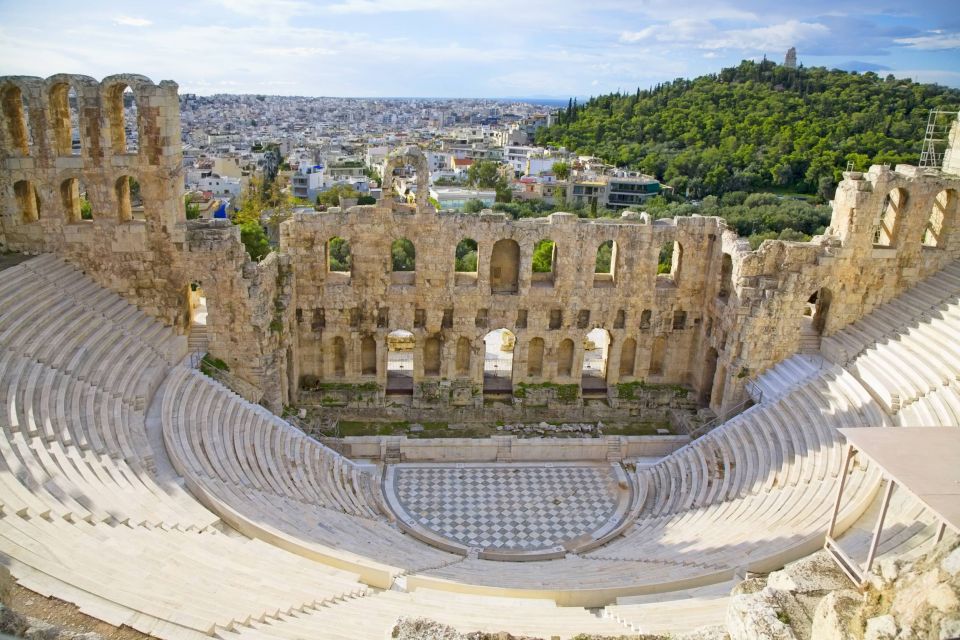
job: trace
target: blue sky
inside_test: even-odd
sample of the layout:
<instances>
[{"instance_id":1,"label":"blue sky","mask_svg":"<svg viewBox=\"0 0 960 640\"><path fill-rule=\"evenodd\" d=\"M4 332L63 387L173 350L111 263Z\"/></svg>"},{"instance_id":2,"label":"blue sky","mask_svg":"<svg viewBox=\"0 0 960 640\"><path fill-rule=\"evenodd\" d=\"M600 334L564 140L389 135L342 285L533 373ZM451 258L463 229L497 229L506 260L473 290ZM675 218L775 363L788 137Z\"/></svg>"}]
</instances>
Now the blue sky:
<instances>
[{"instance_id":1,"label":"blue sky","mask_svg":"<svg viewBox=\"0 0 960 640\"><path fill-rule=\"evenodd\" d=\"M47 76L62 71L101 77L127 71L179 82L182 92L349 96L558 97L594 95L619 89L628 91L678 77L694 77L749 58L769 57L780 62L787 48L795 45L802 64L864 70L960 87L960 2L955 0L847 2L843 0L768 1L678 0L375 0L182 0L107 2L100 0L38 1L0 0L0 74Z\"/></svg>"}]
</instances>

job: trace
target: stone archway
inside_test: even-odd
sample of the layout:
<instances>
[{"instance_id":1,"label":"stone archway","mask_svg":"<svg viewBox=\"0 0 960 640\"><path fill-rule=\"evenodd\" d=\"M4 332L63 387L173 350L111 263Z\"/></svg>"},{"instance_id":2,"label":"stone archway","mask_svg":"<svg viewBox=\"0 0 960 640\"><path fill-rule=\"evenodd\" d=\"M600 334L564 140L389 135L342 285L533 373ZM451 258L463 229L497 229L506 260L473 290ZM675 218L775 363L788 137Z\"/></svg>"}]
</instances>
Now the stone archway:
<instances>
[{"instance_id":1,"label":"stone archway","mask_svg":"<svg viewBox=\"0 0 960 640\"><path fill-rule=\"evenodd\" d=\"M420 148L413 145L409 145L393 151L387 158L384 169L381 201L392 205L393 199L396 195L393 184L393 170L409 165L413 165L417 179L416 208L418 213L427 212L429 204L429 167L425 156Z\"/></svg>"}]
</instances>

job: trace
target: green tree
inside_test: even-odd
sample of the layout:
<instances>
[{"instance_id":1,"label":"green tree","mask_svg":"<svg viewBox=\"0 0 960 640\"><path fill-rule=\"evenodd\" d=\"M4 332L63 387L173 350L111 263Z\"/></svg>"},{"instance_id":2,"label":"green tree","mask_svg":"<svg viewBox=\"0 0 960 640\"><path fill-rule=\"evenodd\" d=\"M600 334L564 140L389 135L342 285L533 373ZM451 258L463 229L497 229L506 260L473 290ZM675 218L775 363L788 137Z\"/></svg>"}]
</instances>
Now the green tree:
<instances>
[{"instance_id":1,"label":"green tree","mask_svg":"<svg viewBox=\"0 0 960 640\"><path fill-rule=\"evenodd\" d=\"M567 162L563 161L557 161L552 166L552 171L557 180L565 180L569 177L571 168Z\"/></svg>"},{"instance_id":2,"label":"green tree","mask_svg":"<svg viewBox=\"0 0 960 640\"><path fill-rule=\"evenodd\" d=\"M464 202L463 209L464 213L479 213L485 206L482 200L476 199L469 199Z\"/></svg>"},{"instance_id":3,"label":"green tree","mask_svg":"<svg viewBox=\"0 0 960 640\"><path fill-rule=\"evenodd\" d=\"M554 241L547 239L542 239L535 246L532 261L532 269L534 273L549 273L553 271Z\"/></svg>"},{"instance_id":4,"label":"green tree","mask_svg":"<svg viewBox=\"0 0 960 640\"><path fill-rule=\"evenodd\" d=\"M330 239L328 244L329 258L328 267L330 271L343 272L350 272L352 269L352 256L350 246L348 241L341 237L335 237Z\"/></svg>"},{"instance_id":5,"label":"green tree","mask_svg":"<svg viewBox=\"0 0 960 640\"><path fill-rule=\"evenodd\" d=\"M596 253L595 266L595 273L602 273L604 274L611 273L611 269L613 242L609 240L601 244Z\"/></svg>"},{"instance_id":6,"label":"green tree","mask_svg":"<svg viewBox=\"0 0 960 640\"><path fill-rule=\"evenodd\" d=\"M190 196L186 195L184 199L185 209L185 215L187 220L191 220L198 219L200 215L199 205L193 202Z\"/></svg>"},{"instance_id":7,"label":"green tree","mask_svg":"<svg viewBox=\"0 0 960 640\"><path fill-rule=\"evenodd\" d=\"M474 188L489 189L496 188L499 182L505 180L499 170L501 166L498 162L484 160L474 162L468 169L467 174L468 184Z\"/></svg>"},{"instance_id":8,"label":"green tree","mask_svg":"<svg viewBox=\"0 0 960 640\"><path fill-rule=\"evenodd\" d=\"M257 222L245 222L240 224L241 236L241 240L252 260L259 261L271 252L268 238L262 226Z\"/></svg>"},{"instance_id":9,"label":"green tree","mask_svg":"<svg viewBox=\"0 0 960 640\"><path fill-rule=\"evenodd\" d=\"M393 241L391 246L392 270L400 272L411 271L415 271L416 257L415 249L413 243L404 237Z\"/></svg>"},{"instance_id":10,"label":"green tree","mask_svg":"<svg viewBox=\"0 0 960 640\"><path fill-rule=\"evenodd\" d=\"M933 108L954 111L960 108L960 89L824 68L787 69L770 61L745 61L717 73L664 83L647 90L596 96L580 106L572 99L553 125L536 131L537 144L563 146L576 152L595 155L613 164L638 169L672 185L678 193L696 198L736 191L754 191L778 187L791 192L817 194L824 176L838 180L850 161L856 170L864 170L871 164L917 162L917 141L923 137L928 113Z\"/></svg>"},{"instance_id":11,"label":"green tree","mask_svg":"<svg viewBox=\"0 0 960 640\"><path fill-rule=\"evenodd\" d=\"M471 239L463 239L457 246L455 252L455 271L472 273L477 271L477 242Z\"/></svg>"},{"instance_id":12,"label":"green tree","mask_svg":"<svg viewBox=\"0 0 960 640\"><path fill-rule=\"evenodd\" d=\"M349 199L360 199L360 192L350 184L341 183L334 185L329 189L317 195L316 200L316 204L330 206L340 206L340 198Z\"/></svg>"},{"instance_id":13,"label":"green tree","mask_svg":"<svg viewBox=\"0 0 960 640\"><path fill-rule=\"evenodd\" d=\"M673 243L665 243L661 248L658 260L658 274L663 274L670 273L672 269L672 261L674 248Z\"/></svg>"},{"instance_id":14,"label":"green tree","mask_svg":"<svg viewBox=\"0 0 960 640\"><path fill-rule=\"evenodd\" d=\"M80 200L81 220L92 220L93 216L92 205L90 201L83 195Z\"/></svg>"}]
</instances>

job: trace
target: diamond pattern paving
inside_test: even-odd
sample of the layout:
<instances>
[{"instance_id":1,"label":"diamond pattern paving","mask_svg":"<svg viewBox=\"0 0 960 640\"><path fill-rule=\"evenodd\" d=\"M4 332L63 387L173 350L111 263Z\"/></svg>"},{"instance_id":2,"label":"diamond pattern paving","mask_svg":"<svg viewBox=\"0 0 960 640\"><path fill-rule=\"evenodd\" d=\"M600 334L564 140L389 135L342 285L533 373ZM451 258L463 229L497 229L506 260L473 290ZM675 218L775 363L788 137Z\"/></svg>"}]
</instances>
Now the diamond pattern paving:
<instances>
[{"instance_id":1,"label":"diamond pattern paving","mask_svg":"<svg viewBox=\"0 0 960 640\"><path fill-rule=\"evenodd\" d=\"M490 464L445 466L440 465L418 466L398 465L395 469L395 495L402 507L417 524L447 539L466 546L499 550L533 551L550 548L598 529L614 516L618 503L617 479L610 465L516 465Z\"/></svg>"}]
</instances>

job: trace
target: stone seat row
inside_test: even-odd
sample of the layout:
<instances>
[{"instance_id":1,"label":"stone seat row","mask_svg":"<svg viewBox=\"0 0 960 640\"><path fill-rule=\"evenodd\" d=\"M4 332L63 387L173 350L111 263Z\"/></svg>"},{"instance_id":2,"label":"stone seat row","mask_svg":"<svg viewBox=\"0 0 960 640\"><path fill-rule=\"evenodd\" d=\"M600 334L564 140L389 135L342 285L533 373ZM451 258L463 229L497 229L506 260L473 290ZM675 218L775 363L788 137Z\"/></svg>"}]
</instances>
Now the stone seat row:
<instances>
[{"instance_id":1,"label":"stone seat row","mask_svg":"<svg viewBox=\"0 0 960 640\"><path fill-rule=\"evenodd\" d=\"M614 620L599 618L581 607L558 607L552 600L477 596L421 589L410 593L383 591L367 597L350 599L332 606L323 606L314 611L280 616L281 622L255 623L237 633L237 640L252 640L256 638L276 638L293 640L299 638L323 638L327 640L355 640L359 638L388 638L396 621L401 618L427 618L452 627L463 633L479 631L494 634L505 631L515 636L554 637L566 640L580 634L620 637L627 629Z\"/></svg>"},{"instance_id":2,"label":"stone seat row","mask_svg":"<svg viewBox=\"0 0 960 640\"><path fill-rule=\"evenodd\" d=\"M498 588L523 588L615 589L628 593L633 589L652 591L690 584L703 584L728 579L739 569L747 567L763 571L822 546L824 529L831 513L836 482L807 482L797 487L756 494L663 516L642 518L620 538L581 557L545 563L500 563L471 559L426 572L427 577ZM850 524L866 506L878 486L879 477L875 469L854 468L848 481L848 489L841 511L841 526Z\"/></svg>"},{"instance_id":3,"label":"stone seat row","mask_svg":"<svg viewBox=\"0 0 960 640\"><path fill-rule=\"evenodd\" d=\"M145 401L162 379L167 365L161 356L147 347L147 342L135 332L141 323L135 318L128 318L129 326L127 331L119 329L126 324L104 319L64 295L61 290L34 277L27 287L35 285L34 296L17 295L18 288L9 289L0 295L0 343L22 355L41 362L117 396L136 409L144 410Z\"/></svg>"},{"instance_id":4,"label":"stone seat row","mask_svg":"<svg viewBox=\"0 0 960 640\"><path fill-rule=\"evenodd\" d=\"M296 556L267 543L221 532L221 520L185 491L182 479L160 479L147 464L158 456L145 432L144 412L123 398L113 382L136 377L137 358L113 358L114 376L95 385L77 375L82 369L69 367L71 358L36 351L45 341L34 336L29 343L16 342L17 332L7 330L0 341L0 550L18 582L27 588L74 603L84 612L118 626L125 625L166 640L192 639L366 593L358 575ZM37 282L30 269L19 269L12 292L8 278L0 284L3 322L11 321L11 306L30 308L31 295L51 296L50 303L32 305L31 325L52 327L65 312L48 283ZM136 308L121 323L137 332L150 325ZM165 378L168 361L141 344ZM154 344L176 346L172 330L162 330ZM92 337L79 332L73 339L81 350ZM92 325L109 323L108 318L79 315Z\"/></svg>"},{"instance_id":5,"label":"stone seat row","mask_svg":"<svg viewBox=\"0 0 960 640\"><path fill-rule=\"evenodd\" d=\"M756 402L771 402L779 398L794 387L817 375L822 367L822 357L803 354L797 354L778 363L765 371L754 382L754 388L761 393L752 399Z\"/></svg>"},{"instance_id":6,"label":"stone seat row","mask_svg":"<svg viewBox=\"0 0 960 640\"><path fill-rule=\"evenodd\" d=\"M142 312L139 308L112 290L101 286L71 264L53 254L45 254L19 265L47 283L55 286L65 295L81 306L100 316L106 321L116 324L120 330L136 336L146 343L147 347L171 365L179 361L183 355L182 338L177 337L159 320Z\"/></svg>"},{"instance_id":7,"label":"stone seat row","mask_svg":"<svg viewBox=\"0 0 960 640\"><path fill-rule=\"evenodd\" d=\"M960 303L954 312L938 313L900 327L895 336L881 338L848 362L845 366L862 381L888 412L893 413L929 394L960 379ZM885 307L880 307L869 315L883 313Z\"/></svg>"},{"instance_id":8,"label":"stone seat row","mask_svg":"<svg viewBox=\"0 0 960 640\"><path fill-rule=\"evenodd\" d=\"M163 402L163 420L166 443L173 460L186 468L183 473L196 477L215 478L222 482L290 498L302 503L312 504L354 515L375 518L378 513L377 503L369 503L372 492L370 475L362 472L356 464L309 437L288 423L261 409L257 409L227 389L196 370L179 366L174 368L166 387Z\"/></svg>"},{"instance_id":9,"label":"stone seat row","mask_svg":"<svg viewBox=\"0 0 960 640\"><path fill-rule=\"evenodd\" d=\"M156 633L159 622L165 638L207 636L219 629L232 629L297 611L310 610L325 602L367 592L353 574L301 559L261 542L222 534L217 531L193 532L168 531L123 525L116 526L4 515L0 520L0 544L5 555L12 560L12 572L25 587L74 602L82 611L118 626L125 624L145 633Z\"/></svg>"},{"instance_id":10,"label":"stone seat row","mask_svg":"<svg viewBox=\"0 0 960 640\"><path fill-rule=\"evenodd\" d=\"M604 604L610 596L666 590L727 580L744 568L759 571L769 570L821 547L826 524L831 514L835 488L831 483L809 484L804 490L773 492L691 510L684 513L644 520L608 545L582 556L547 562L499 563L472 558L421 573L426 580L418 580L418 575L407 575L407 583L434 587L429 578L485 587L492 593L502 589L598 590L596 604ZM849 497L842 506L841 521L848 525L864 508L878 485L878 475L874 470L854 469L849 480Z\"/></svg>"},{"instance_id":11,"label":"stone seat row","mask_svg":"<svg viewBox=\"0 0 960 640\"><path fill-rule=\"evenodd\" d=\"M960 297L960 261L956 261L932 276L913 285L895 298L881 306L875 312L865 316L830 336L823 337L821 341L821 352L831 361L843 366L880 339L895 337L902 327L918 324L926 318L934 317L957 316Z\"/></svg>"},{"instance_id":12,"label":"stone seat row","mask_svg":"<svg viewBox=\"0 0 960 640\"><path fill-rule=\"evenodd\" d=\"M960 426L960 383L953 381L949 384L938 388L920 397L915 401L901 408L896 417L896 421L900 426L909 427L934 426Z\"/></svg>"},{"instance_id":13,"label":"stone seat row","mask_svg":"<svg viewBox=\"0 0 960 640\"><path fill-rule=\"evenodd\" d=\"M796 486L802 483L831 481L840 472L841 456L836 428L882 425L882 414L865 401L863 391L858 392L856 383L839 367L832 365L806 384L795 387L781 399L755 406L655 464L639 471L651 497L643 514L655 517L748 495Z\"/></svg>"},{"instance_id":14,"label":"stone seat row","mask_svg":"<svg viewBox=\"0 0 960 640\"><path fill-rule=\"evenodd\" d=\"M153 453L145 439L134 446L133 442L143 434L129 427L137 423L133 411L114 398L45 366L22 357L0 346L0 446L3 468L1 473L6 490L4 500L12 511L36 516L53 515L69 519L143 523L151 526L204 528L217 519L198 505L178 486L161 487L148 468Z\"/></svg>"}]
</instances>

